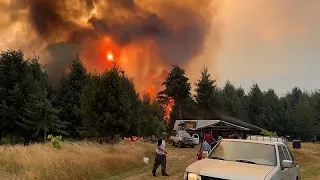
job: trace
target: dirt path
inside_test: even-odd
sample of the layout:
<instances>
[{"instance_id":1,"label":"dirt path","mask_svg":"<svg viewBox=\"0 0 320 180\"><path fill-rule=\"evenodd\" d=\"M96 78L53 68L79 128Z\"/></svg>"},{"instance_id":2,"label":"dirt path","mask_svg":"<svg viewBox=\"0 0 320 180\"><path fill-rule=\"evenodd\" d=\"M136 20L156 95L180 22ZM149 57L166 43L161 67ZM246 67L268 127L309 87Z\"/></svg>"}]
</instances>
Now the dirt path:
<instances>
[{"instance_id":1,"label":"dirt path","mask_svg":"<svg viewBox=\"0 0 320 180\"><path fill-rule=\"evenodd\" d=\"M172 147L171 145L167 145L168 156L167 161L167 173L171 176L167 177L162 177L160 172L161 168L161 167L158 168L157 175L157 179L166 179L171 180L182 179L183 177L184 172L187 166L196 161L196 154L199 147L191 148L182 148ZM148 180L152 178L154 178L151 173L152 169L152 165L154 161L153 159L150 159L150 167L148 172L141 173L127 178L124 180Z\"/></svg>"}]
</instances>

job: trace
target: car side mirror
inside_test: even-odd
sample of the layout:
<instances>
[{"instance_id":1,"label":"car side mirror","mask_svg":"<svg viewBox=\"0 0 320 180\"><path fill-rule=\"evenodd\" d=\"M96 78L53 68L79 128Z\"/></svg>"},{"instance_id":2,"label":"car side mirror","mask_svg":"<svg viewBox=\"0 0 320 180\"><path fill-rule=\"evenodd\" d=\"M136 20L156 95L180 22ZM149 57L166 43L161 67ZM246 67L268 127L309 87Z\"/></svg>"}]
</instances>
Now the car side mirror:
<instances>
[{"instance_id":1,"label":"car side mirror","mask_svg":"<svg viewBox=\"0 0 320 180\"><path fill-rule=\"evenodd\" d=\"M292 161L288 160L283 160L282 163L282 167L285 168L292 168L294 165Z\"/></svg>"},{"instance_id":2,"label":"car side mirror","mask_svg":"<svg viewBox=\"0 0 320 180\"><path fill-rule=\"evenodd\" d=\"M178 135L175 136L178 137Z\"/></svg>"}]
</instances>

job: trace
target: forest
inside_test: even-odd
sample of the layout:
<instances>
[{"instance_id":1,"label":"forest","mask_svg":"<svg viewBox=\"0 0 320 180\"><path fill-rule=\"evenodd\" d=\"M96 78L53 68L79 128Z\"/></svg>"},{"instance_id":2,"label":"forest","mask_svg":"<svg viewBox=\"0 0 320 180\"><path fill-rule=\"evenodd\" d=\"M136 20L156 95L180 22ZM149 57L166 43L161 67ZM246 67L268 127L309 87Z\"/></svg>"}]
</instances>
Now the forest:
<instances>
[{"instance_id":1,"label":"forest","mask_svg":"<svg viewBox=\"0 0 320 180\"><path fill-rule=\"evenodd\" d=\"M23 143L27 145L31 142L46 142L48 134L61 135L64 139L77 140L89 139L108 143L116 141L121 137L136 136L148 137L152 135L157 135L162 131L170 131L176 119L213 119L219 114L230 116L271 131L275 132L279 135L290 135L308 138L320 135L320 91L316 90L312 92L303 91L298 87L294 87L284 96L278 96L273 89L261 90L258 84L253 84L249 92L245 92L243 88L234 86L231 82L227 81L223 87L217 86L215 78L211 76L206 67L201 70L201 75L196 82L190 82L184 69L176 65L172 66L163 84L163 90L158 93L157 98L153 99L146 93L138 93L134 85L134 80L127 76L124 70L118 67L116 63L110 68L101 74L88 72L81 61L80 56L75 56L68 71L63 77L58 85L53 85L49 80L45 67L40 64L36 56L30 59L26 59L22 50L7 50L0 53L0 138L2 144L9 144ZM169 104L173 105L172 110L168 112L167 108Z\"/></svg>"}]
</instances>

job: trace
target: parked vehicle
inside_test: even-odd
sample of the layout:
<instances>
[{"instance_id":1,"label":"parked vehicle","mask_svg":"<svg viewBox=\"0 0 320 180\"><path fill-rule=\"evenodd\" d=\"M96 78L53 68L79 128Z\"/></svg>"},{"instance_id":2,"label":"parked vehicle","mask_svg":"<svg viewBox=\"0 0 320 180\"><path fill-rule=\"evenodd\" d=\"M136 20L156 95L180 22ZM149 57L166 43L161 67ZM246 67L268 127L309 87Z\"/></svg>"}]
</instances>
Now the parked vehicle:
<instances>
[{"instance_id":1,"label":"parked vehicle","mask_svg":"<svg viewBox=\"0 0 320 180\"><path fill-rule=\"evenodd\" d=\"M187 146L189 146L193 148L194 146L194 141L193 137L189 136L191 135L185 131L177 131L176 135L175 136L171 136L170 138L172 142L173 147L174 146L176 145L180 148Z\"/></svg>"},{"instance_id":2,"label":"parked vehicle","mask_svg":"<svg viewBox=\"0 0 320 180\"><path fill-rule=\"evenodd\" d=\"M216 179L225 180L300 180L300 168L298 163L297 163L285 144L281 142L254 141L250 140L232 139L222 139L214 148L207 157L203 157L204 159L198 161L188 166L185 171L184 178L186 180L199 180L197 179L206 180Z\"/></svg>"},{"instance_id":3,"label":"parked vehicle","mask_svg":"<svg viewBox=\"0 0 320 180\"><path fill-rule=\"evenodd\" d=\"M198 134L193 134L192 137L194 140L194 145L198 145L200 143L200 139Z\"/></svg>"}]
</instances>

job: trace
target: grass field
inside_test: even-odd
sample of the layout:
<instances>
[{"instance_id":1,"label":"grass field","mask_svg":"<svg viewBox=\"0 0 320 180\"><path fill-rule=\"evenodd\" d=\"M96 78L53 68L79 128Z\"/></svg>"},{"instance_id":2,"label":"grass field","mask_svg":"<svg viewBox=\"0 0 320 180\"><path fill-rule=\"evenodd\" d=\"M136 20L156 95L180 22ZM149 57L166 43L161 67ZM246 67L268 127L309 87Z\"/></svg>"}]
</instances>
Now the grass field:
<instances>
[{"instance_id":1,"label":"grass field","mask_svg":"<svg viewBox=\"0 0 320 180\"><path fill-rule=\"evenodd\" d=\"M94 179L117 180L121 179L132 180L146 180L152 178L151 173L155 147L153 144L137 142L123 142L115 146L98 144L85 142L80 142L76 143L64 143L60 150L53 149L50 144L38 144L25 147L21 146L9 147L0 147L0 179L46 179L50 180L61 179L87 179L85 180ZM300 164L301 168L301 175L303 180L320 180L320 144L302 143L302 149L292 151L297 160ZM168 145L168 172L171 176L167 178L161 177L156 179L182 179L185 168L190 164L196 161L195 157L198 147L194 148L178 148ZM144 156L150 157L150 161L148 165L144 164L142 160ZM160 175L159 168L158 175Z\"/></svg>"},{"instance_id":2,"label":"grass field","mask_svg":"<svg viewBox=\"0 0 320 180\"><path fill-rule=\"evenodd\" d=\"M21 146L7 147L1 147L0 152L0 179L37 179L42 180L46 179L51 180L60 179L77 180L81 179L85 180L94 179L108 179L114 175L123 174L123 172L132 169L138 168L144 165L142 160L144 156L152 156L152 151L154 148L149 144L136 142L134 143L123 143L113 146L83 142L77 143L68 143L62 144L62 148L58 150L52 148L51 144L38 144L25 147Z\"/></svg>"},{"instance_id":3,"label":"grass field","mask_svg":"<svg viewBox=\"0 0 320 180\"><path fill-rule=\"evenodd\" d=\"M302 143L302 149L293 149L291 148L292 153L299 163L301 168L300 171L302 179L303 180L320 180L320 144L318 143ZM291 143L289 147L292 147Z\"/></svg>"}]
</instances>

